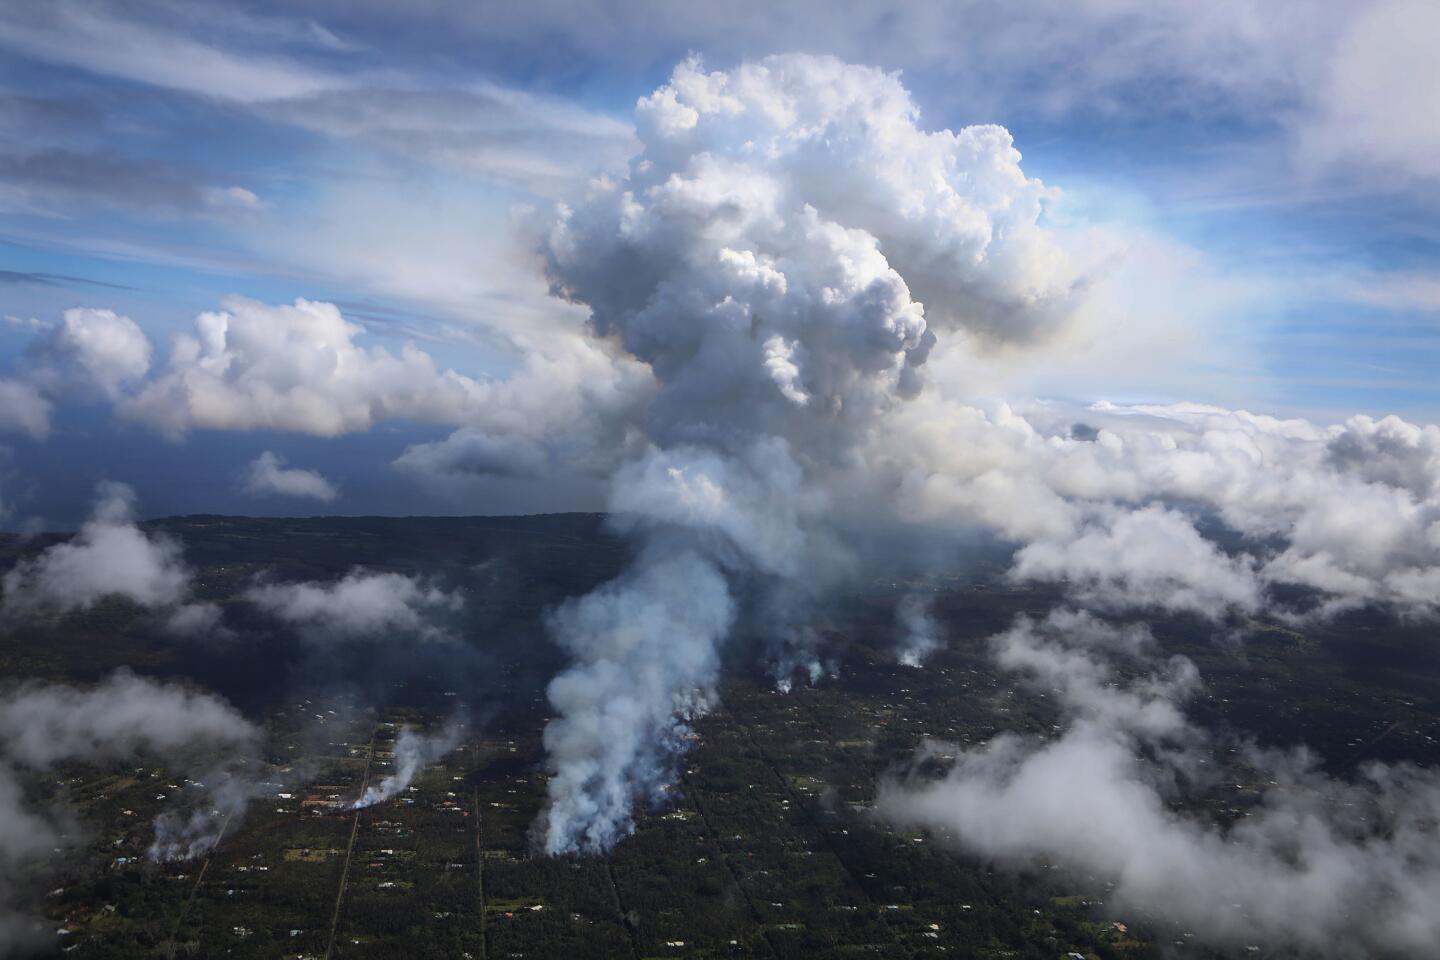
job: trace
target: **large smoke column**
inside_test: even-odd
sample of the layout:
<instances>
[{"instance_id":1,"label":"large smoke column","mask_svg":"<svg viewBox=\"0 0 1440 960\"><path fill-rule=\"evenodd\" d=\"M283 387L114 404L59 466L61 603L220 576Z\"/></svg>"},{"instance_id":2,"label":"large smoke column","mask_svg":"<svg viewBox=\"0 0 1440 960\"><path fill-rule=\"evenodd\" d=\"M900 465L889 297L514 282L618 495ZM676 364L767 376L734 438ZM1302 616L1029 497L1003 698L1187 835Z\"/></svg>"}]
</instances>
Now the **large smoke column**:
<instances>
[{"instance_id":1,"label":"large smoke column","mask_svg":"<svg viewBox=\"0 0 1440 960\"><path fill-rule=\"evenodd\" d=\"M458 722L451 722L435 735L418 734L406 727L395 740L394 755L395 771L376 784L369 785L361 797L349 805L351 809L365 808L389 800L409 786L420 771L455 749L465 731L465 726Z\"/></svg>"},{"instance_id":2,"label":"large smoke column","mask_svg":"<svg viewBox=\"0 0 1440 960\"><path fill-rule=\"evenodd\" d=\"M557 294L589 307L594 333L650 367L659 387L637 428L644 438L613 478L611 508L644 547L631 571L554 614L551 630L577 662L550 685L549 698L559 713L544 734L552 776L540 833L547 853L604 851L630 829L633 804L663 792L690 720L713 699L719 646L735 623L739 587L774 617L775 660L782 668L807 665L804 601L814 584L846 567L844 548L827 519L835 478L857 468L857 448L905 398L914 395L937 329L964 327L977 341L1030 341L1057 324L1081 281L1052 237L1036 225L1048 190L1022 173L1008 133L993 125L926 133L904 88L893 75L824 58L786 55L708 75L696 60L680 65L669 83L638 103L635 119L643 149L622 182L597 182L582 203L562 211L543 245L548 275Z\"/></svg>"}]
</instances>

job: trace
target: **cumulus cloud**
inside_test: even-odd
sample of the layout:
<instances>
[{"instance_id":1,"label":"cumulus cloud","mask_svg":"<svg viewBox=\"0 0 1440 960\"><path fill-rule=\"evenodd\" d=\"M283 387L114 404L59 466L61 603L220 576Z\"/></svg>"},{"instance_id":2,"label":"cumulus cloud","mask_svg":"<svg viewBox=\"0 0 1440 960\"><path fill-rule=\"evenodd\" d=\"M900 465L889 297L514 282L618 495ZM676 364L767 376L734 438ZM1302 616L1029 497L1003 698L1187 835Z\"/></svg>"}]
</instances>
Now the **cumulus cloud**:
<instances>
[{"instance_id":1,"label":"cumulus cloud","mask_svg":"<svg viewBox=\"0 0 1440 960\"><path fill-rule=\"evenodd\" d=\"M166 608L180 603L189 592L190 574L182 559L180 544L162 535L148 535L134 521L135 491L122 484L106 482L98 485L98 499L91 516L72 539L53 545L32 558L21 559L3 578L3 610L10 614L24 614L47 608L62 612L87 609L105 598L119 596L145 607Z\"/></svg>"},{"instance_id":2,"label":"cumulus cloud","mask_svg":"<svg viewBox=\"0 0 1440 960\"><path fill-rule=\"evenodd\" d=\"M198 315L193 332L177 336L166 364L116 402L118 414L177 438L192 430L277 430L327 436L366 431L382 421L405 420L458 426L445 440L411 446L395 464L420 479L444 485L462 485L466 479L490 474L540 476L558 468L580 473L606 473L628 442L624 425L653 390L650 370L602 345L571 335L557 335L526 355L517 370L505 379L481 381L437 366L432 357L409 342L397 353L358 342L364 331L332 304L302 300L278 307L232 297L221 311ZM316 473L285 468L274 454L265 454L250 467L246 484L251 490L328 499L338 492Z\"/></svg>"},{"instance_id":3,"label":"cumulus cloud","mask_svg":"<svg viewBox=\"0 0 1440 960\"><path fill-rule=\"evenodd\" d=\"M118 399L126 388L139 382L150 369L152 347L148 338L134 321L111 310L79 307L65 310L60 321L37 340L29 352L37 365L30 374L36 381L57 392L72 386L89 387L111 402Z\"/></svg>"},{"instance_id":4,"label":"cumulus cloud","mask_svg":"<svg viewBox=\"0 0 1440 960\"><path fill-rule=\"evenodd\" d=\"M604 344L571 335L557 335L528 355L510 377L485 384L483 399L471 413L470 422L442 440L410 446L395 462L395 466L418 479L443 486L462 487L477 478L490 476L541 477L560 471L606 477L637 442L629 425L640 417L655 387L650 369L631 358L618 356Z\"/></svg>"},{"instance_id":5,"label":"cumulus cloud","mask_svg":"<svg viewBox=\"0 0 1440 960\"><path fill-rule=\"evenodd\" d=\"M1149 607L1169 611L1187 611L1218 618L1234 610L1250 612L1259 608L1262 589L1251 558L1229 558L1195 529L1194 521L1173 510L1152 505L1136 510L1100 511L1097 516L1059 538L1042 537L1026 544L1017 552L1010 576L1015 580L1067 581L1074 595L1099 606Z\"/></svg>"},{"instance_id":6,"label":"cumulus cloud","mask_svg":"<svg viewBox=\"0 0 1440 960\"><path fill-rule=\"evenodd\" d=\"M69 759L103 760L129 757L146 752L169 757L197 745L248 744L258 733L233 707L216 697L171 684L157 683L122 670L94 688L85 689L61 685L28 684L0 700L0 741L8 761L39 770Z\"/></svg>"},{"instance_id":7,"label":"cumulus cloud","mask_svg":"<svg viewBox=\"0 0 1440 960\"><path fill-rule=\"evenodd\" d=\"M23 372L18 377L0 378L0 430L23 432L39 440L49 435L51 415L56 399L72 394L93 395L115 402L127 388L139 382L150 368L151 343L135 322L110 310L79 307L65 310L59 323L28 322L38 335L27 351Z\"/></svg>"},{"instance_id":8,"label":"cumulus cloud","mask_svg":"<svg viewBox=\"0 0 1440 960\"><path fill-rule=\"evenodd\" d=\"M413 636L426 640L448 640L451 636L442 621L464 607L463 596L457 591L449 592L418 577L391 573L372 573L357 568L333 583L310 582L256 585L246 592L245 598L269 615L312 636L324 640L375 639L392 634Z\"/></svg>"},{"instance_id":9,"label":"cumulus cloud","mask_svg":"<svg viewBox=\"0 0 1440 960\"><path fill-rule=\"evenodd\" d=\"M65 835L74 832L54 809L37 809L26 799L19 770L47 770L60 763L157 760L190 769L206 768L206 777L220 783L235 780L226 767L212 765L217 751L231 758L252 754L259 738L259 731L224 700L179 686L144 679L122 670L91 688L28 683L0 696L0 952L45 945L47 938L38 921L25 916L16 903L26 892L19 887L23 877L35 883L37 866L66 842ZM212 804L224 801L220 793L208 794Z\"/></svg>"},{"instance_id":10,"label":"cumulus cloud","mask_svg":"<svg viewBox=\"0 0 1440 960\"><path fill-rule=\"evenodd\" d=\"M286 467L284 458L271 451L265 451L247 466L244 475L244 489L249 493L257 495L277 495L313 499L330 503L339 496L339 488L317 471Z\"/></svg>"},{"instance_id":11,"label":"cumulus cloud","mask_svg":"<svg viewBox=\"0 0 1440 960\"><path fill-rule=\"evenodd\" d=\"M353 342L362 329L346 320L335 305L301 300L290 306L271 306L231 297L223 311L200 314L195 320L195 333L178 335L165 368L118 407L122 415L178 436L193 428L232 430L272 429L328 436L366 430L378 420L395 418L457 423L482 396L481 384L452 371L438 371L431 357L407 343L398 356L380 347L367 348Z\"/></svg>"},{"instance_id":12,"label":"cumulus cloud","mask_svg":"<svg viewBox=\"0 0 1440 960\"><path fill-rule=\"evenodd\" d=\"M166 632L178 637L188 638L209 636L214 637L226 637L231 635L223 622L223 611L218 604L206 602L191 602L178 606L166 616L162 623L162 627Z\"/></svg>"},{"instance_id":13,"label":"cumulus cloud","mask_svg":"<svg viewBox=\"0 0 1440 960\"><path fill-rule=\"evenodd\" d=\"M1213 942L1225 945L1257 943L1351 957L1390 953L1427 957L1440 946L1440 926L1429 906L1440 889L1440 842L1435 825L1440 806L1440 779L1431 770L1368 764L1353 783L1326 779L1308 754L1243 750L1251 776L1270 782L1256 807L1227 827L1179 807L1189 786L1204 785L1203 769L1217 769L1215 744L1183 715L1183 702L1200 687L1193 665L1181 658L1155 663L1144 628L1121 628L1067 610L1038 622L1024 618L991 642L998 664L1057 694L1069 720L1063 734L1049 741L1003 733L978 748L931 744L921 754L928 759L955 758L941 778L887 782L877 802L879 813L898 824L928 828L947 841L1003 862L1022 863L1037 857L1110 882L1109 906L1176 920ZM1117 667L1124 661L1135 678L1123 681Z\"/></svg>"}]
</instances>

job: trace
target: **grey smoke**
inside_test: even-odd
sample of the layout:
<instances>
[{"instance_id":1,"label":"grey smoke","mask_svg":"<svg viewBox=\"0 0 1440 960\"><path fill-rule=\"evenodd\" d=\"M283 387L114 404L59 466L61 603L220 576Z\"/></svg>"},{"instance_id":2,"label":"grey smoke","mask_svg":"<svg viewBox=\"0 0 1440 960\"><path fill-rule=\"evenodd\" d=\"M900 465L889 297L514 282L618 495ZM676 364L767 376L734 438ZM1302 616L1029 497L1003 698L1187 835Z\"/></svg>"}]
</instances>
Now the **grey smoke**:
<instances>
[{"instance_id":1,"label":"grey smoke","mask_svg":"<svg viewBox=\"0 0 1440 960\"><path fill-rule=\"evenodd\" d=\"M144 679L122 670L91 688L35 683L24 684L0 698L0 955L45 941L43 933L14 906L21 892L15 886L19 875L28 875L66 841L59 811L34 809L25 796L20 771L46 770L62 762L114 762L146 757L186 767L218 752L237 758L253 753L260 732L228 704L216 697L174 685Z\"/></svg>"},{"instance_id":2,"label":"grey smoke","mask_svg":"<svg viewBox=\"0 0 1440 960\"><path fill-rule=\"evenodd\" d=\"M198 768L199 785L192 796L183 798L184 808L167 810L158 815L153 825L154 837L147 849L148 859L161 862L193 859L210 853L225 833L237 826L250 803L273 789L273 785L261 780L253 770L231 764Z\"/></svg>"},{"instance_id":3,"label":"grey smoke","mask_svg":"<svg viewBox=\"0 0 1440 960\"><path fill-rule=\"evenodd\" d=\"M932 596L920 593L910 593L902 598L896 609L897 626L900 632L900 638L896 648L898 660L902 665L919 668L931 653L943 646L940 627L932 613Z\"/></svg>"},{"instance_id":4,"label":"grey smoke","mask_svg":"<svg viewBox=\"0 0 1440 960\"><path fill-rule=\"evenodd\" d=\"M389 800L407 788L419 772L455 749L465 732L465 725L458 721L452 721L439 731L429 735L417 733L409 728L403 729L394 742L394 772L374 784L369 785L362 795L350 805L352 809L364 808Z\"/></svg>"},{"instance_id":5,"label":"grey smoke","mask_svg":"<svg viewBox=\"0 0 1440 960\"><path fill-rule=\"evenodd\" d=\"M1183 704L1200 686L1194 666L1180 658L1157 662L1143 630L1115 628L1084 614L1062 612L1038 623L1024 618L992 642L998 664L1057 694L1069 721L1061 736L1049 741L1003 733L980 747L927 744L924 755L957 757L941 779L883 783L876 808L893 823L929 829L948 842L1002 862L1023 863L1038 858L1114 883L1107 900L1112 909L1133 910L1181 925L1220 945L1259 944L1334 956L1361 957L1384 953L1421 957L1440 951L1440 920L1432 909L1440 890L1440 774L1408 765L1367 764L1353 783L1326 778L1307 752L1243 750L1247 763L1268 785L1258 806L1228 828L1175 808L1188 783L1201 783L1215 766L1217 744L1184 716ZM1120 666L1137 676L1123 681Z\"/></svg>"}]
</instances>

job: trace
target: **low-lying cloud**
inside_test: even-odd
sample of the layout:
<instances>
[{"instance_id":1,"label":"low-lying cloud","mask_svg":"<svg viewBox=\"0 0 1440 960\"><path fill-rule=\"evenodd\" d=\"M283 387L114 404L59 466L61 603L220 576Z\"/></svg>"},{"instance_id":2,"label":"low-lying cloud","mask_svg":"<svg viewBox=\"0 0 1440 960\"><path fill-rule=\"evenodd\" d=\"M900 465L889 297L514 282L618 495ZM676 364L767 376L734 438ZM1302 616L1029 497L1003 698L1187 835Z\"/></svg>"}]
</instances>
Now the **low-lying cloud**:
<instances>
[{"instance_id":1,"label":"low-lying cloud","mask_svg":"<svg viewBox=\"0 0 1440 960\"><path fill-rule=\"evenodd\" d=\"M144 607L167 607L177 605L187 596L191 576L183 561L180 544L162 535L149 535L134 523L135 491L121 483L103 482L97 489L98 498L91 516L72 539L51 546L32 558L20 560L3 578L3 611L11 615L32 613L43 608L63 612L86 609L106 598L120 596Z\"/></svg>"},{"instance_id":2,"label":"low-lying cloud","mask_svg":"<svg viewBox=\"0 0 1440 960\"><path fill-rule=\"evenodd\" d=\"M464 607L464 597L458 590L448 591L417 576L357 569L332 582L263 583L250 588L244 597L266 614L319 640L381 639L391 635L441 641L453 638L445 622Z\"/></svg>"},{"instance_id":3,"label":"low-lying cloud","mask_svg":"<svg viewBox=\"0 0 1440 960\"><path fill-rule=\"evenodd\" d=\"M243 478L245 492L255 495L274 495L317 500L323 502L332 502L339 497L339 488L317 471L287 467L284 458L271 451L265 451L247 466Z\"/></svg>"},{"instance_id":4,"label":"low-lying cloud","mask_svg":"<svg viewBox=\"0 0 1440 960\"><path fill-rule=\"evenodd\" d=\"M1351 782L1327 778L1304 750L1288 753L1243 747L1244 762L1256 779L1267 782L1256 805L1228 827L1176 805L1219 773L1217 743L1184 716L1184 702L1199 689L1199 674L1183 657L1160 663L1143 628L1121 628L1066 610L1039 622L1024 618L991 642L997 664L1058 695L1068 726L1053 740L1002 733L980 747L929 743L922 758L954 757L943 777L886 782L877 801L878 813L898 825L924 828L968 851L1017 865L1039 858L1112 885L1106 899L1111 910L1136 911L1157 922L1175 922L1220 945L1257 944L1351 957L1390 953L1427 957L1440 948L1440 924L1431 908L1440 892L1440 776L1423 768L1368 763Z\"/></svg>"}]
</instances>

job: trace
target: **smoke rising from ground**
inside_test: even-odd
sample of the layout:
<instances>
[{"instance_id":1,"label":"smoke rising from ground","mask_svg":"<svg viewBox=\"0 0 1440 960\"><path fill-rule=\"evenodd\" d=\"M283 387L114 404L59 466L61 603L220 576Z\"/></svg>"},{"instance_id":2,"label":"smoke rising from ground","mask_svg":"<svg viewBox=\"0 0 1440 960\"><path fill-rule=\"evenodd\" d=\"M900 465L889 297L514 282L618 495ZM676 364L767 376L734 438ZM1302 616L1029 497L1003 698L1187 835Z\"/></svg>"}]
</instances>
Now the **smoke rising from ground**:
<instances>
[{"instance_id":1,"label":"smoke rising from ground","mask_svg":"<svg viewBox=\"0 0 1440 960\"><path fill-rule=\"evenodd\" d=\"M630 828L630 805L662 797L688 721L713 700L718 649L738 616L760 622L778 684L823 673L813 621L827 590L872 562L859 543L878 529L963 540L981 532L1015 545L1014 581L1063 583L1074 600L1098 609L1190 612L1221 622L1271 608L1284 617L1323 616L1359 603L1386 603L1413 615L1434 614L1440 586L1440 440L1436 428L1358 417L1334 427L1199 406L1142 407L978 404L954 376L1027 350L1061 357L1078 335L1104 252L1049 224L1042 214L1057 193L1024 173L1008 132L993 125L927 132L897 77L827 58L790 55L710 73L692 59L635 109L641 151L622 180L597 179L584 197L562 208L540 244L554 292L588 309L595 338L652 370L656 387L621 408L627 440L612 476L610 507L643 548L635 570L556 616L552 629L577 662L551 686L550 805L540 824L548 852L604 850ZM912 610L903 656L918 662L934 631ZM1275 586L1306 587L1294 606L1275 608ZM507 449L502 435L481 444L472 430L466 444L490 451ZM630 665L635 649L655 648L643 670Z\"/></svg>"},{"instance_id":2,"label":"smoke rising from ground","mask_svg":"<svg viewBox=\"0 0 1440 960\"><path fill-rule=\"evenodd\" d=\"M940 627L932 612L930 597L920 593L911 593L902 598L896 609L897 626L901 634L897 646L897 659L902 665L920 668L928 656L943 645Z\"/></svg>"},{"instance_id":3,"label":"smoke rising from ground","mask_svg":"<svg viewBox=\"0 0 1440 960\"><path fill-rule=\"evenodd\" d=\"M351 809L365 808L389 800L407 788L419 772L455 749L465 732L464 724L453 720L435 734L419 734L408 728L402 730L395 740L393 755L394 772L375 784L368 786L363 795L350 805Z\"/></svg>"},{"instance_id":4,"label":"smoke rising from ground","mask_svg":"<svg viewBox=\"0 0 1440 960\"><path fill-rule=\"evenodd\" d=\"M734 620L734 603L723 575L712 561L692 549L652 546L631 571L587 596L564 604L552 617L551 633L579 662L551 681L547 694L561 715L547 725L543 740L554 771L548 786L549 802L539 825L540 843L548 854L604 852L631 830L634 803L658 801L674 777L671 765L690 730L688 722L705 711L713 695L718 666L718 646Z\"/></svg>"},{"instance_id":5,"label":"smoke rising from ground","mask_svg":"<svg viewBox=\"0 0 1440 960\"><path fill-rule=\"evenodd\" d=\"M252 753L260 732L224 701L171 684L152 682L121 670L91 689L31 682L0 697L0 955L43 940L34 924L15 909L17 876L47 858L64 842L65 825L57 820L57 812L36 810L26 797L19 772L45 770L64 762L127 762L137 758L152 758L168 764L191 765L200 751L211 754L220 749L232 756ZM210 801L219 807L226 798L219 784ZM204 835L197 829L192 832L191 844L203 843ZM168 823L157 823L157 831L163 836Z\"/></svg>"},{"instance_id":6,"label":"smoke rising from ground","mask_svg":"<svg viewBox=\"0 0 1440 960\"><path fill-rule=\"evenodd\" d=\"M916 390L936 334L909 281L937 300L933 323L985 341L1028 341L1057 326L1083 276L1037 221L1047 190L1021 172L1008 134L998 126L928 133L916 126L916 110L895 76L825 58L792 55L711 74L690 60L635 111L643 150L621 182L597 181L581 204L563 208L542 244L548 275L557 294L590 308L593 332L652 368L659 387L632 427L645 441L613 474L611 505L646 548L635 570L556 615L553 632L578 662L550 686L559 714L545 736L552 769L549 808L541 822L548 852L604 850L629 829L632 804L655 798L669 782L687 722L713 698L718 651L734 620L734 582L756 582L777 615L771 655L783 683L791 666L817 671L797 602L814 591L789 586L846 561L826 521L832 480L850 467L867 432Z\"/></svg>"}]
</instances>

